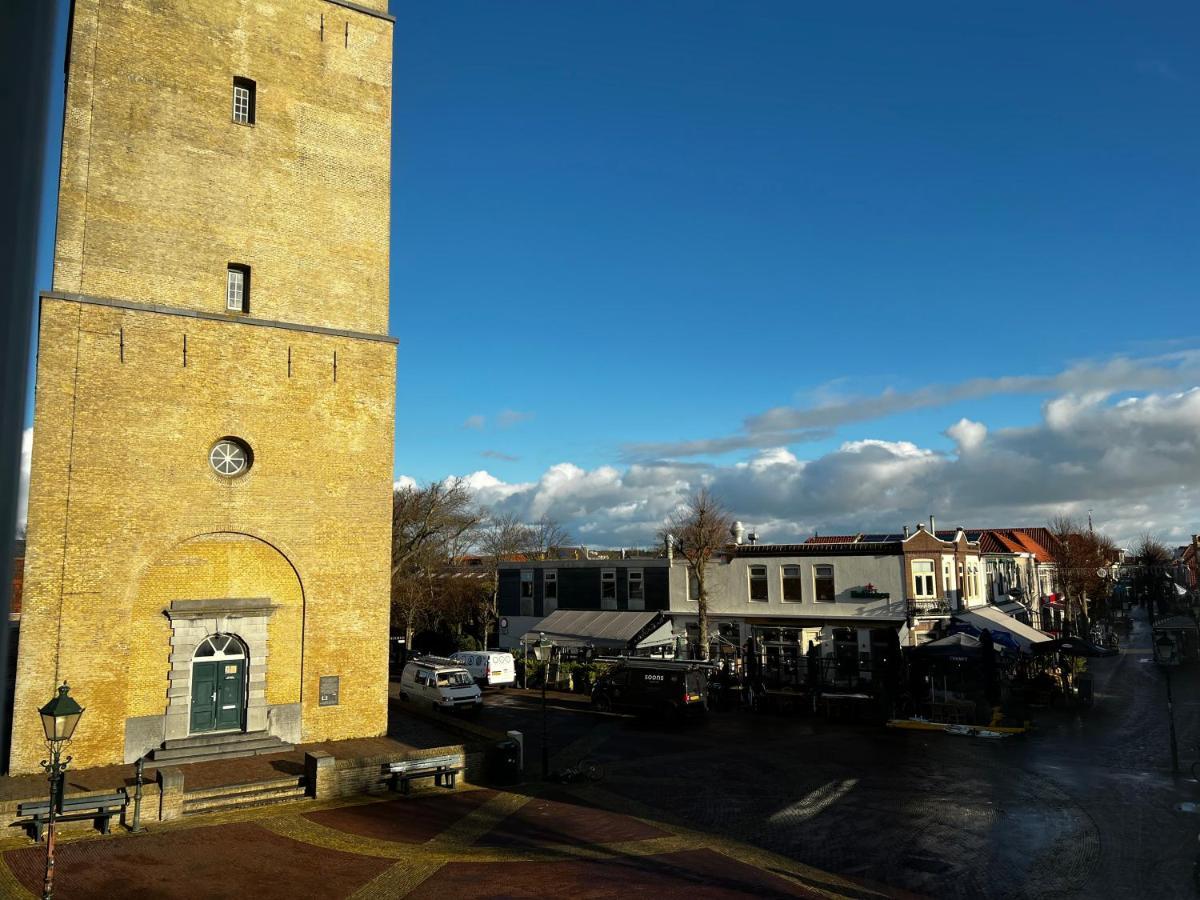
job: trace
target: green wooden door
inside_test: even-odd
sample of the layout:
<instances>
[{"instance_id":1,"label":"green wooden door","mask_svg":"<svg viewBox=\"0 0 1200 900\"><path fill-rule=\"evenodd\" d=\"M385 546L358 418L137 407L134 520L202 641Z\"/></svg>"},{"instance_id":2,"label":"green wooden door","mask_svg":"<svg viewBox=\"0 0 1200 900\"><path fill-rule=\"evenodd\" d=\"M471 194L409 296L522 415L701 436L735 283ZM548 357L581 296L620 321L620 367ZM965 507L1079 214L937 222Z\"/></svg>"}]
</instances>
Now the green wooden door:
<instances>
[{"instance_id":1,"label":"green wooden door","mask_svg":"<svg viewBox=\"0 0 1200 900\"><path fill-rule=\"evenodd\" d=\"M235 660L215 663L219 670L217 690L216 730L238 729L242 727L244 660Z\"/></svg>"},{"instance_id":2,"label":"green wooden door","mask_svg":"<svg viewBox=\"0 0 1200 900\"><path fill-rule=\"evenodd\" d=\"M217 727L217 691L218 671L221 664L214 662L197 662L192 667L191 716L190 729L192 733L211 731Z\"/></svg>"}]
</instances>

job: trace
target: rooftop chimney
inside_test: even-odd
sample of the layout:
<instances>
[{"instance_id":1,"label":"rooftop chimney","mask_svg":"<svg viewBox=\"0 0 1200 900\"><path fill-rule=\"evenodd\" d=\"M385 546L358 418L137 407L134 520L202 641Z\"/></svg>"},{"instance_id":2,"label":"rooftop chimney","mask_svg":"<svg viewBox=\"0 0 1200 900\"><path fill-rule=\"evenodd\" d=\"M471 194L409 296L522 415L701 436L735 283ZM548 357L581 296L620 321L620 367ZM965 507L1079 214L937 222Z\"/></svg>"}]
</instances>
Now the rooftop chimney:
<instances>
[{"instance_id":1,"label":"rooftop chimney","mask_svg":"<svg viewBox=\"0 0 1200 900\"><path fill-rule=\"evenodd\" d=\"M732 536L735 544L740 545L742 544L745 537L745 527L743 523L736 520L730 530Z\"/></svg>"},{"instance_id":2,"label":"rooftop chimney","mask_svg":"<svg viewBox=\"0 0 1200 900\"><path fill-rule=\"evenodd\" d=\"M936 529L935 518L932 514L929 517L929 529L930 533L936 534Z\"/></svg>"},{"instance_id":3,"label":"rooftop chimney","mask_svg":"<svg viewBox=\"0 0 1200 900\"><path fill-rule=\"evenodd\" d=\"M903 525L903 536L905 540L910 536L909 527L908 525Z\"/></svg>"},{"instance_id":4,"label":"rooftop chimney","mask_svg":"<svg viewBox=\"0 0 1200 900\"><path fill-rule=\"evenodd\" d=\"M666 534L664 539L665 547L665 552L668 562L673 562L674 554L674 539L672 534Z\"/></svg>"}]
</instances>

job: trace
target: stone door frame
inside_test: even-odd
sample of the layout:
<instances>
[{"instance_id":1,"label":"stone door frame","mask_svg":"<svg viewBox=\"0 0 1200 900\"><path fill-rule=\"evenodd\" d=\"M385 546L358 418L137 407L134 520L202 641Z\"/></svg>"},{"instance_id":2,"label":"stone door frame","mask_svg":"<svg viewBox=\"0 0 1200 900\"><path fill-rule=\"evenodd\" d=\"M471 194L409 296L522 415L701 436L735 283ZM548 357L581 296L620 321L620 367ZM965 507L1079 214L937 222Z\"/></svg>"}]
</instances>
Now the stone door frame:
<instances>
[{"instance_id":1,"label":"stone door frame","mask_svg":"<svg viewBox=\"0 0 1200 900\"><path fill-rule=\"evenodd\" d=\"M218 633L237 637L245 647L247 670L245 689L245 733L267 731L268 723L265 693L268 656L268 622L276 607L266 598L175 599L164 612L171 624L170 668L168 675L168 701L164 724L165 740L172 740L190 737L190 716L192 665L196 649L207 638Z\"/></svg>"}]
</instances>

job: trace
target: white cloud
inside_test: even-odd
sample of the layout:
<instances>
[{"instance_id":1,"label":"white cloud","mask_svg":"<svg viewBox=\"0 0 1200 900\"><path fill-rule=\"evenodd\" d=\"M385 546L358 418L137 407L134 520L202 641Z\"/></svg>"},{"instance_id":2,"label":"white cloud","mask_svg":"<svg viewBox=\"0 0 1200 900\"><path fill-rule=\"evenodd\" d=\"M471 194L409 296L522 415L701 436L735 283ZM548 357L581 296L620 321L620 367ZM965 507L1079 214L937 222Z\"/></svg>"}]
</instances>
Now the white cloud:
<instances>
[{"instance_id":1,"label":"white cloud","mask_svg":"<svg viewBox=\"0 0 1200 900\"><path fill-rule=\"evenodd\" d=\"M400 475L393 484L393 490L411 489L418 487L418 482L412 477L405 475Z\"/></svg>"},{"instance_id":2,"label":"white cloud","mask_svg":"<svg viewBox=\"0 0 1200 900\"><path fill-rule=\"evenodd\" d=\"M497 450L488 449L481 452L481 456L508 462L514 462L519 461L520 457L502 452Z\"/></svg>"},{"instance_id":3,"label":"white cloud","mask_svg":"<svg viewBox=\"0 0 1200 900\"><path fill-rule=\"evenodd\" d=\"M999 395L1078 394L1086 395L1179 388L1200 382L1200 351L1186 350L1145 358L1117 357L1100 362L1084 361L1051 375L1022 375L970 379L959 383L930 385L909 391L886 390L876 396L835 398L824 394L820 404L804 407L778 407L745 418L741 432L726 436L683 441L631 444L624 449L627 459L672 458L719 454L737 450L808 443L828 436L834 428L851 423L866 422L901 413Z\"/></svg>"},{"instance_id":4,"label":"white cloud","mask_svg":"<svg viewBox=\"0 0 1200 900\"><path fill-rule=\"evenodd\" d=\"M981 446L987 434L987 427L982 423L972 421L964 417L947 429L945 434L953 440L958 446L960 453L973 451Z\"/></svg>"},{"instance_id":5,"label":"white cloud","mask_svg":"<svg viewBox=\"0 0 1200 900\"><path fill-rule=\"evenodd\" d=\"M946 428L957 449L946 453L907 442L864 440L847 442L831 452L804 461L784 447L763 448L746 459L725 465L663 461L586 469L566 461L550 467L535 481L509 484L483 470L465 478L482 503L532 521L548 513L593 546L647 545L655 542L663 519L694 490L707 485L734 515L768 542L800 540L818 530L822 533L893 530L936 514L947 527L1043 525L1059 511L1084 516L1091 507L1097 525L1119 542L1130 545L1145 530L1171 541L1182 541L1197 527L1196 510L1200 508L1200 388L1176 393L1148 394L1116 403L1095 392L1060 396L1044 404L1042 420L1031 427L990 430L982 423L964 419Z\"/></svg>"},{"instance_id":6,"label":"white cloud","mask_svg":"<svg viewBox=\"0 0 1200 900\"><path fill-rule=\"evenodd\" d=\"M463 423L462 427L475 430L483 430L487 421L483 415L476 414L468 417Z\"/></svg>"}]
</instances>

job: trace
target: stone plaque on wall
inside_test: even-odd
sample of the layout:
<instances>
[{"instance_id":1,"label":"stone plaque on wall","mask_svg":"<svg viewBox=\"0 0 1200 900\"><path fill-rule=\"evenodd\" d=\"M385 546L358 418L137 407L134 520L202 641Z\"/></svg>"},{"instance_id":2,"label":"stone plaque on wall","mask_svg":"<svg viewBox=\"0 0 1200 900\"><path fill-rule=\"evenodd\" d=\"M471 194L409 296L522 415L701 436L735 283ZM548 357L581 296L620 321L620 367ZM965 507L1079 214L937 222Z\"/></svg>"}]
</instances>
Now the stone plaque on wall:
<instances>
[{"instance_id":1,"label":"stone plaque on wall","mask_svg":"<svg viewBox=\"0 0 1200 900\"><path fill-rule=\"evenodd\" d=\"M319 680L319 706L336 706L339 702L339 676L321 676Z\"/></svg>"}]
</instances>

